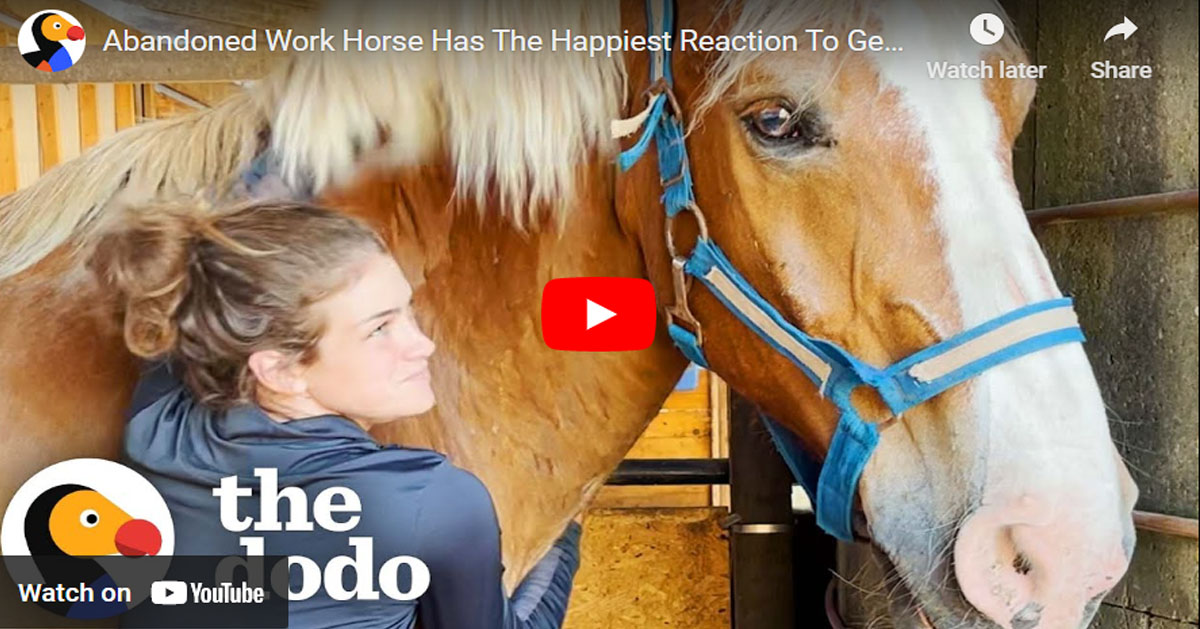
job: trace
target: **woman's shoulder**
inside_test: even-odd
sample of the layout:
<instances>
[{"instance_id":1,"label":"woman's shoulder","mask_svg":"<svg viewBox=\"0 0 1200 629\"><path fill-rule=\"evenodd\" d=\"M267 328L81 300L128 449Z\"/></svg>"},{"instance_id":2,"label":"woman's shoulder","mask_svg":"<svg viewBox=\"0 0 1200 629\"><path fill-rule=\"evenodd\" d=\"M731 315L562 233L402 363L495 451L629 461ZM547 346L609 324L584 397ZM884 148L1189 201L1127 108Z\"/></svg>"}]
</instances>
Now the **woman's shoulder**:
<instances>
[{"instance_id":1,"label":"woman's shoulder","mask_svg":"<svg viewBox=\"0 0 1200 629\"><path fill-rule=\"evenodd\" d=\"M353 488L358 495L364 517L359 529L360 534L373 536L383 549L393 554L406 553L420 556L452 551L453 547L444 547L447 540L471 539L489 546L498 536L499 525L490 495L483 483L473 474L450 463L444 456L438 455L442 463L417 473L401 474L385 473L386 467L375 467L373 472L354 474Z\"/></svg>"},{"instance_id":2,"label":"woman's shoulder","mask_svg":"<svg viewBox=\"0 0 1200 629\"><path fill-rule=\"evenodd\" d=\"M448 458L440 452L418 448L385 446L375 451L349 458L326 472L332 472L344 478L354 480L354 485L373 500L386 503L403 495L405 503L421 505L431 502L439 503L451 501L461 505L485 504L490 508L491 498L482 482L473 474L452 464Z\"/></svg>"},{"instance_id":3,"label":"woman's shoulder","mask_svg":"<svg viewBox=\"0 0 1200 629\"><path fill-rule=\"evenodd\" d=\"M466 532L495 529L498 525L492 498L484 483L471 472L447 462L438 469L422 492L419 499L419 521L426 530Z\"/></svg>"},{"instance_id":4,"label":"woman's shoulder","mask_svg":"<svg viewBox=\"0 0 1200 629\"><path fill-rule=\"evenodd\" d=\"M464 501L483 502L491 503L491 496L481 479L471 472L455 465L448 461L439 467L431 482L431 486L427 491L436 494L452 494L458 496Z\"/></svg>"}]
</instances>

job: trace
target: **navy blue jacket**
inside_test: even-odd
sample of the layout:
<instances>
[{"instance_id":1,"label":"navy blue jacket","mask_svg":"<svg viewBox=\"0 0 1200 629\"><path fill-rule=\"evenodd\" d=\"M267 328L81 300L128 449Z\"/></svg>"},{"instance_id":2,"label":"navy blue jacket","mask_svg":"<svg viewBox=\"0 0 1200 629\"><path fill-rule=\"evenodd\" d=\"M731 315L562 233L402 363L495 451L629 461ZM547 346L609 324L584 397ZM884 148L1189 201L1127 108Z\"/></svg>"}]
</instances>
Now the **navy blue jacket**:
<instances>
[{"instance_id":1,"label":"navy blue jacket","mask_svg":"<svg viewBox=\"0 0 1200 629\"><path fill-rule=\"evenodd\" d=\"M125 462L148 478L165 498L175 522L175 555L245 554L239 536L262 537L266 555L302 555L322 566L336 555L355 555L347 537L373 537L375 575L382 562L405 554L423 560L430 572L430 589L416 601L397 601L381 594L377 601L334 601L322 588L310 600L288 602L290 627L360 627L409 629L419 614L422 629L556 629L561 627L578 561L579 526L573 523L508 599L501 585L500 530L489 492L473 474L451 465L443 455L432 450L379 445L360 427L341 416L322 416L279 423L251 404L221 413L198 404L165 363L149 367L137 385L124 441ZM358 494L362 507L360 523L350 532L328 532L314 523L314 531L225 531L219 519L219 500L211 493L223 477L238 475L240 486L256 488L254 496L239 500L239 516L258 519L258 480L253 469L277 468L280 487L301 486L309 499L308 518L312 522L311 503L324 487L348 487ZM279 500L279 519L287 524L290 502ZM400 590L407 591L408 570L401 570Z\"/></svg>"}]
</instances>

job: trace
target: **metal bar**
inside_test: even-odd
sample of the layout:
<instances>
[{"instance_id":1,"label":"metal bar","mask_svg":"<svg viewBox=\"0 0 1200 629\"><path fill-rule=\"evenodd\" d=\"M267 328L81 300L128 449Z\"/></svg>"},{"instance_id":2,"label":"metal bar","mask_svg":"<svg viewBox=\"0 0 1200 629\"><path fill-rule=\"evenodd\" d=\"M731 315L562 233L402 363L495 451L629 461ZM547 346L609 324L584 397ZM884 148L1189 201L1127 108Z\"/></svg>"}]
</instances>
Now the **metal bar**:
<instances>
[{"instance_id":1,"label":"metal bar","mask_svg":"<svg viewBox=\"0 0 1200 629\"><path fill-rule=\"evenodd\" d=\"M1200 520L1151 512L1133 511L1133 518L1135 526L1140 529L1191 539L1200 539Z\"/></svg>"},{"instance_id":2,"label":"metal bar","mask_svg":"<svg viewBox=\"0 0 1200 629\"><path fill-rule=\"evenodd\" d=\"M731 500L730 556L732 626L738 629L776 629L796 627L795 572L793 561L793 535L786 533L793 525L790 495L793 480L790 472L770 440L753 404L741 396L730 393L730 466Z\"/></svg>"},{"instance_id":3,"label":"metal bar","mask_svg":"<svg viewBox=\"0 0 1200 629\"><path fill-rule=\"evenodd\" d=\"M210 106L198 100L164 84L160 83L155 83L154 88L156 92L168 98L197 110L205 110L210 108Z\"/></svg>"},{"instance_id":4,"label":"metal bar","mask_svg":"<svg viewBox=\"0 0 1200 629\"><path fill-rule=\"evenodd\" d=\"M1060 206L1026 211L1026 217L1030 223L1038 226L1063 222L1142 215L1168 212L1197 211L1200 200L1200 192L1196 189L1136 196Z\"/></svg>"},{"instance_id":5,"label":"metal bar","mask_svg":"<svg viewBox=\"0 0 1200 629\"><path fill-rule=\"evenodd\" d=\"M615 472L608 478L607 485L720 485L729 483L729 459L627 459L622 461Z\"/></svg>"}]
</instances>

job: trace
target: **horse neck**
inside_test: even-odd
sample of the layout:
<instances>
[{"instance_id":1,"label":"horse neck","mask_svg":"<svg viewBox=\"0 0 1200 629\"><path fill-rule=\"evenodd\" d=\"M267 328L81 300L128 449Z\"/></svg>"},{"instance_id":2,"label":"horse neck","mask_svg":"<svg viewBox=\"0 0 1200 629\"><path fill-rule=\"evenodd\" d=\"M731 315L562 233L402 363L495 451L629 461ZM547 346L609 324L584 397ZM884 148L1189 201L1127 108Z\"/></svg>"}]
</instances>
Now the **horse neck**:
<instances>
[{"instance_id":1,"label":"horse neck","mask_svg":"<svg viewBox=\"0 0 1200 629\"><path fill-rule=\"evenodd\" d=\"M590 353L553 351L544 346L539 329L541 292L546 280L572 276L646 276L639 243L620 228L613 206L611 164L601 162L582 172L570 210L560 228L552 218L522 234L505 219L469 206L451 210L452 174L440 167L412 168L389 178L374 179L333 200L337 205L372 221L385 236L415 289L414 301L421 325L439 346L432 360L433 385L439 402L433 412L381 428L376 436L386 441L445 452L454 463L477 474L491 491L502 527L508 586L514 586L557 536L572 516L594 495L661 406L686 364L662 333L650 349L637 352Z\"/></svg>"}]
</instances>

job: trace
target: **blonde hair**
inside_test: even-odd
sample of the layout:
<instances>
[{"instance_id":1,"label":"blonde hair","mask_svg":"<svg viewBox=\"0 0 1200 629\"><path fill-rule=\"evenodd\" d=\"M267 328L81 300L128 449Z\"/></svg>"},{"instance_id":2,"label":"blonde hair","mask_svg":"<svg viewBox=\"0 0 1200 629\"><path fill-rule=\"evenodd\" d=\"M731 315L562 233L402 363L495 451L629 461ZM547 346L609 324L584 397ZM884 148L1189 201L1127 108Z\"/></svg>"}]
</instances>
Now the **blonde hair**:
<instances>
[{"instance_id":1,"label":"blonde hair","mask_svg":"<svg viewBox=\"0 0 1200 629\"><path fill-rule=\"evenodd\" d=\"M324 324L310 313L313 304L346 286L352 279L352 267L367 254L388 252L373 229L354 218L323 208L297 203L275 202L249 204L214 213L192 204L176 204L140 209L121 218L119 225L100 236L87 264L102 284L116 294L125 342L132 354L147 358L166 358L182 364L184 381L200 402L220 409L252 401L256 383L247 361L254 352L271 349L284 352L304 363L313 361Z\"/></svg>"}]
</instances>

